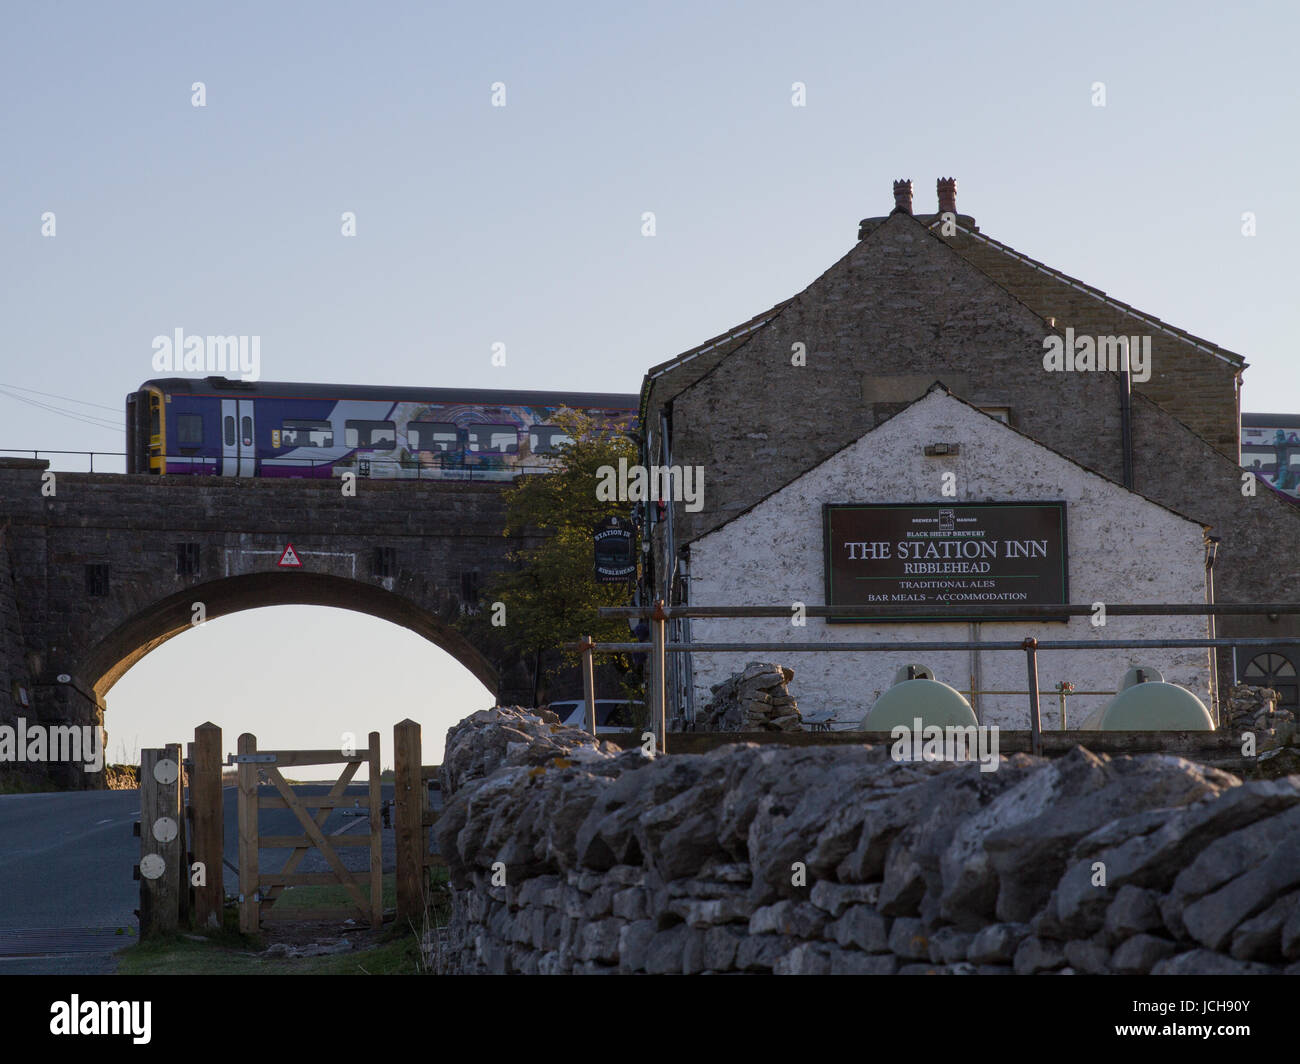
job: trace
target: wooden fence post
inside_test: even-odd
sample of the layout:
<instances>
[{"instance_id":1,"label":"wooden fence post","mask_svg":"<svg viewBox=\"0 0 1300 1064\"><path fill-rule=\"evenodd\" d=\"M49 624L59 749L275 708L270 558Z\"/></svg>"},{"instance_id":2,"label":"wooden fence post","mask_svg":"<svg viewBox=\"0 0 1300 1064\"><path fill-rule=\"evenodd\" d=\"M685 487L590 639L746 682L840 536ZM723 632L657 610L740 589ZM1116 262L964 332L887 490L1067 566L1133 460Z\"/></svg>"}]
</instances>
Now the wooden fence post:
<instances>
[{"instance_id":1,"label":"wooden fence post","mask_svg":"<svg viewBox=\"0 0 1300 1064\"><path fill-rule=\"evenodd\" d=\"M369 732L369 825L371 830L370 841L370 903L372 928L377 929L382 927L383 908L382 883L382 811L380 732Z\"/></svg>"},{"instance_id":2,"label":"wooden fence post","mask_svg":"<svg viewBox=\"0 0 1300 1064\"><path fill-rule=\"evenodd\" d=\"M150 748L141 751L140 778L141 822L141 856L139 868L141 886L140 939L178 931L181 910L178 886L184 870L183 852L180 841L181 801L180 765L170 752L179 753L179 746L166 749Z\"/></svg>"},{"instance_id":3,"label":"wooden fence post","mask_svg":"<svg viewBox=\"0 0 1300 1064\"><path fill-rule=\"evenodd\" d=\"M185 809L185 788L188 782L183 757L184 748L182 743L170 743L165 748L167 758L178 765L178 779L176 785L177 813L176 817L177 831L175 842L178 857L175 870L177 901L178 925L183 928L189 928L192 914L190 891L190 856L188 842L189 834Z\"/></svg>"},{"instance_id":4,"label":"wooden fence post","mask_svg":"<svg viewBox=\"0 0 1300 1064\"><path fill-rule=\"evenodd\" d=\"M193 813L193 848L195 862L202 867L205 883L195 888L195 924L200 929L221 929L223 920L224 898L223 880L224 834L222 773L222 733L220 727L208 722L195 728L195 740L191 748L190 803Z\"/></svg>"},{"instance_id":5,"label":"wooden fence post","mask_svg":"<svg viewBox=\"0 0 1300 1064\"><path fill-rule=\"evenodd\" d=\"M239 887L240 931L246 934L257 934L260 926L258 889L259 876L258 857L258 768L256 762L238 764ZM253 734L246 733L239 736L237 748L239 755L256 753L257 741Z\"/></svg>"},{"instance_id":6,"label":"wooden fence post","mask_svg":"<svg viewBox=\"0 0 1300 1064\"><path fill-rule=\"evenodd\" d=\"M394 732L395 770L394 793L395 810L394 825L396 841L397 921L414 920L421 926L425 902L424 895L426 838L423 825L425 784L422 775L422 741L420 724L408 718L395 725Z\"/></svg>"}]
</instances>

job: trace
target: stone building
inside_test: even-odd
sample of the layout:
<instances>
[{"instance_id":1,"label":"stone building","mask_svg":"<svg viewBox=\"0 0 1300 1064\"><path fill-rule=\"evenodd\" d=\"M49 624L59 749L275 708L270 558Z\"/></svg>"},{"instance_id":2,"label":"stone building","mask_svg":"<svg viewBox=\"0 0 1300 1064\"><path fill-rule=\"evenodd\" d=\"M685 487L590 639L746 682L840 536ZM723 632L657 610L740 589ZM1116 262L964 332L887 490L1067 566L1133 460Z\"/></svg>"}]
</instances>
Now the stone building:
<instances>
[{"instance_id":1,"label":"stone building","mask_svg":"<svg viewBox=\"0 0 1300 1064\"><path fill-rule=\"evenodd\" d=\"M731 605L703 599L691 589L702 575L692 554L695 543L898 414L940 380L954 395L1072 463L1140 497L1205 525L1218 542L1213 571L1214 595L1223 602L1300 601L1300 508L1262 485L1250 494L1239 465L1240 388L1247 365L1241 356L1129 305L985 235L971 216L957 212L955 181L940 179L936 213L913 214L910 182L895 182L893 211L860 222L857 243L805 290L742 324L648 371L642 389L643 461L648 465L699 466L705 475L702 507L649 508L643 517L653 544L649 593L698 604ZM1291 639L1300 634L1300 618L1283 616L1219 618L1217 636ZM1224 687L1262 652L1254 647L1219 654L1218 666ZM1048 353L1078 351L1080 368L1057 371L1044 366ZM692 684L685 666L677 674L674 701L685 701ZM1126 545L1159 567L1158 543ZM881 628L854 626L860 640L883 638ZM1300 666L1295 647L1278 647L1284 661ZM826 622L811 620L805 638L818 638ZM1125 373L1125 349L1132 350L1131 371ZM852 501L890 501L877 495Z\"/></svg>"}]
</instances>

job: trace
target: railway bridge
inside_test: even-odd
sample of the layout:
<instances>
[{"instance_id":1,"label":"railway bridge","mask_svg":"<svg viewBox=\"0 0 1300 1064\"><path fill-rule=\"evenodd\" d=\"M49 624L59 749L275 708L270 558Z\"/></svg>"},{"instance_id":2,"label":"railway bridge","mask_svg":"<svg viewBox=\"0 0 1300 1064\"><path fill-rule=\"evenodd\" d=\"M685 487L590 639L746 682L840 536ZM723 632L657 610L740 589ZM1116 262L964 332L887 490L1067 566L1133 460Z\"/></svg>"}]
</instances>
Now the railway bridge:
<instances>
[{"instance_id":1,"label":"railway bridge","mask_svg":"<svg viewBox=\"0 0 1300 1064\"><path fill-rule=\"evenodd\" d=\"M532 701L532 668L483 637L471 641L453 623L477 601L480 586L507 564L507 553L530 543L503 537L505 506L502 484L472 482L355 480L355 494L345 494L340 480L191 477L49 472L45 460L0 459L0 724L20 715L45 724L102 725L106 696L116 681L145 654L200 621L268 605L307 604L349 608L405 626L447 651L508 705ZM301 566L280 565L290 543ZM83 786L85 773L69 771L63 783Z\"/></svg>"}]
</instances>

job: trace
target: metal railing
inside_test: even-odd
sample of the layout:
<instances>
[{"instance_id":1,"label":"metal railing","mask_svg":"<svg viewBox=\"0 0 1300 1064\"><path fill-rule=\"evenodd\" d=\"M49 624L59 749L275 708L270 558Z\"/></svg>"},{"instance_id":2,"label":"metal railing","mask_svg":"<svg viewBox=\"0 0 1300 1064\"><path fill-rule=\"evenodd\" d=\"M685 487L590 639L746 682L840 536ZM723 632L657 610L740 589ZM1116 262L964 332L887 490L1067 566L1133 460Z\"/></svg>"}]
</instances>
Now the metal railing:
<instances>
[{"instance_id":1,"label":"metal railing","mask_svg":"<svg viewBox=\"0 0 1300 1064\"><path fill-rule=\"evenodd\" d=\"M666 752L666 654L670 653L825 652L1021 651L1026 655L1027 690L1033 754L1042 754L1040 699L1037 656L1039 651L1134 649L1191 649L1300 646L1300 638L1234 638L1091 640L1080 639L1048 640L946 641L817 642L669 643L666 637L667 620L678 617L747 618L792 616L792 606L667 606L660 600L649 606L601 607L597 614L605 619L648 617L650 624L650 643L613 642L597 644L590 635L575 643L565 644L562 649L583 654L584 687L588 706L594 707L594 656L597 652L650 654L651 678L647 699L651 727L661 752ZM980 608L933 606L900 606L872 613L872 622L926 618L939 622L977 620L1044 618L1093 615L1096 611L1092 605L1066 604L1033 606L991 606ZM1224 616L1300 614L1300 603L1244 603L1180 604L1107 604L1106 616ZM864 611L859 606L800 606L804 617L856 617ZM594 708L589 725L595 735Z\"/></svg>"},{"instance_id":2,"label":"metal railing","mask_svg":"<svg viewBox=\"0 0 1300 1064\"><path fill-rule=\"evenodd\" d=\"M477 465L434 466L411 458L363 458L359 460L354 456L338 459L299 458L290 456L269 458L244 456L174 455L151 455L150 459L161 459L165 467L167 463L219 467L225 461L237 463L258 462L260 471L294 465L314 470L318 467L333 467L344 472L356 472L364 479L421 479L484 482L506 482L522 475L544 474L553 471L553 465L539 464L484 468ZM96 457L126 459L127 452L113 452L49 449L0 449L0 455L30 456L38 462L43 455L71 455L89 457L89 472L95 472L94 464ZM402 471L416 470L416 478L375 476L374 469L392 466ZM370 471L363 475L359 472L368 461Z\"/></svg>"}]
</instances>

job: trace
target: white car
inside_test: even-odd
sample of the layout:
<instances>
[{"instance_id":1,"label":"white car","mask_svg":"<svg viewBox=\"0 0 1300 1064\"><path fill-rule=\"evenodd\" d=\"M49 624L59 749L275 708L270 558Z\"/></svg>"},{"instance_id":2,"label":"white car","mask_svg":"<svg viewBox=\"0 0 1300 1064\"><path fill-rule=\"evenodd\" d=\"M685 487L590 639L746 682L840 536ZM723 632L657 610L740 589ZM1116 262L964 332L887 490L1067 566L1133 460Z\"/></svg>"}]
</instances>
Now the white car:
<instances>
[{"instance_id":1,"label":"white car","mask_svg":"<svg viewBox=\"0 0 1300 1064\"><path fill-rule=\"evenodd\" d=\"M596 699L597 735L628 732L637 726L633 710L639 711L643 716L644 702L631 703L618 699ZM558 715L563 725L583 730L588 730L587 707L585 699L559 700L550 703L546 708Z\"/></svg>"}]
</instances>

